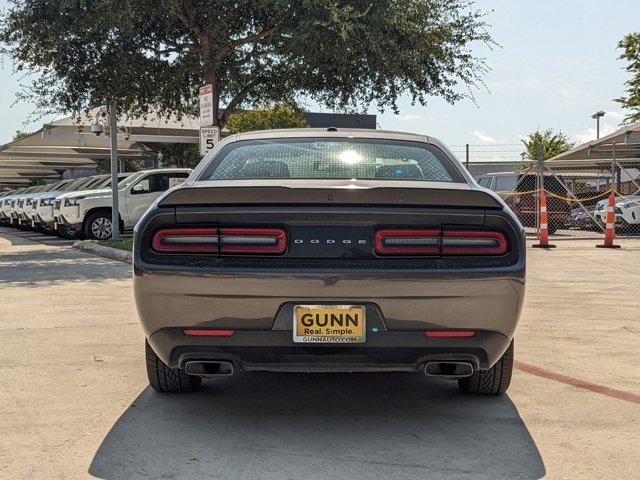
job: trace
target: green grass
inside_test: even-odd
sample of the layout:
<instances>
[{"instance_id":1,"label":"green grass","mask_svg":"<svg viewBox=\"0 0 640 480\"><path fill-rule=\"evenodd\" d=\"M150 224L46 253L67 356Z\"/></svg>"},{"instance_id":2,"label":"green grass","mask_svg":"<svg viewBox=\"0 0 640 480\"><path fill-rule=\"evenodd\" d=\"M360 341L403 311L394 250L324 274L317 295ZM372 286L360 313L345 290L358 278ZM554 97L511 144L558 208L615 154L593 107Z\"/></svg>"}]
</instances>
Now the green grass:
<instances>
[{"instance_id":1,"label":"green grass","mask_svg":"<svg viewBox=\"0 0 640 480\"><path fill-rule=\"evenodd\" d=\"M133 238L124 238L126 239L121 239L117 241L107 240L86 240L88 242L104 246L127 251L132 251L133 243Z\"/></svg>"}]
</instances>

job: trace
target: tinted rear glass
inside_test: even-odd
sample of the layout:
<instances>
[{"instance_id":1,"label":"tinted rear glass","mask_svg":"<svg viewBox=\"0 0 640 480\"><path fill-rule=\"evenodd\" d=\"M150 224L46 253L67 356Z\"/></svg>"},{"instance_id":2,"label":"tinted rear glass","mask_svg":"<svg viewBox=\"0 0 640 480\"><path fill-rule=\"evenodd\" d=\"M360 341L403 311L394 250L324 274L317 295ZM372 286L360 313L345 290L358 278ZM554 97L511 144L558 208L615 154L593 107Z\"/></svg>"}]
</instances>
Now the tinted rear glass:
<instances>
[{"instance_id":1,"label":"tinted rear glass","mask_svg":"<svg viewBox=\"0 0 640 480\"><path fill-rule=\"evenodd\" d=\"M495 190L501 192L507 192L513 190L517 182L517 178L516 175L507 175L503 176L497 176L496 181Z\"/></svg>"},{"instance_id":2,"label":"tinted rear glass","mask_svg":"<svg viewBox=\"0 0 640 480\"><path fill-rule=\"evenodd\" d=\"M339 138L296 138L287 139L243 141L229 144L219 152L198 180L300 179L360 179L453 182L464 182L460 174L442 151L432 145L416 142Z\"/></svg>"}]
</instances>

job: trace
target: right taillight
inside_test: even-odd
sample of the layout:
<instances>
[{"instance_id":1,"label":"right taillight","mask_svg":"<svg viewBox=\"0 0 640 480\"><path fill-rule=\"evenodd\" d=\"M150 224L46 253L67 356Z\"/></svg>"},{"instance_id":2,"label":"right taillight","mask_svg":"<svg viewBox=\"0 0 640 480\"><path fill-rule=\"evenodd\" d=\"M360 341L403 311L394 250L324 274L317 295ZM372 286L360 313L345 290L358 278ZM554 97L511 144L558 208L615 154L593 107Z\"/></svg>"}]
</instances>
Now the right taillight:
<instances>
[{"instance_id":1,"label":"right taillight","mask_svg":"<svg viewBox=\"0 0 640 480\"><path fill-rule=\"evenodd\" d=\"M500 232L493 231L453 230L444 230L442 240L442 255L504 255L508 250L508 244L505 235Z\"/></svg>"},{"instance_id":2,"label":"right taillight","mask_svg":"<svg viewBox=\"0 0 640 480\"><path fill-rule=\"evenodd\" d=\"M508 243L504 234L496 231L449 229L408 229L378 230L374 237L374 249L376 254L381 255L481 255L502 255L508 252Z\"/></svg>"}]
</instances>

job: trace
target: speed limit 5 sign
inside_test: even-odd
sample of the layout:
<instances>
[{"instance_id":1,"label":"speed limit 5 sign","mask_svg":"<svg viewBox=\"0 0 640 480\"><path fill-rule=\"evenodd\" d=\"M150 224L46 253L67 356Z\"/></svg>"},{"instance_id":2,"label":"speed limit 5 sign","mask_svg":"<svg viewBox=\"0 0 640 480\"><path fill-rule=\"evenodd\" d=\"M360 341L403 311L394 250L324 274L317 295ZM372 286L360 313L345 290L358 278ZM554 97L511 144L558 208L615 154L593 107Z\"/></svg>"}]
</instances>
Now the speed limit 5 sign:
<instances>
[{"instance_id":1,"label":"speed limit 5 sign","mask_svg":"<svg viewBox=\"0 0 640 480\"><path fill-rule=\"evenodd\" d=\"M205 156L219 141L219 127L200 127L200 155Z\"/></svg>"}]
</instances>

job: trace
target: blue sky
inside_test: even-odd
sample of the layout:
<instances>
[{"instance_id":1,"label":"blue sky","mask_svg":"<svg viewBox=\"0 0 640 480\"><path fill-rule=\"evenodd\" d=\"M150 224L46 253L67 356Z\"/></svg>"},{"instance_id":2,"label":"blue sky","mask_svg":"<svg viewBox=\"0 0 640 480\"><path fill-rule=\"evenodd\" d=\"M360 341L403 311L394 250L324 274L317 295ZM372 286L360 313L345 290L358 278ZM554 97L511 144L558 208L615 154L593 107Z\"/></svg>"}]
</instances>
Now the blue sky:
<instances>
[{"instance_id":1,"label":"blue sky","mask_svg":"<svg viewBox=\"0 0 640 480\"><path fill-rule=\"evenodd\" d=\"M492 11L488 17L490 32L501 47L490 50L482 46L476 48L477 53L485 57L492 70L486 77L488 91L480 90L475 93L477 105L467 99L452 106L434 97L426 107L412 106L407 99L401 99L399 116L388 112L379 115L379 123L382 128L423 133L437 137L451 145L516 145L521 137L539 127L552 127L563 130L574 140L582 142L595 138L595 121L589 117L596 109L608 112L600 129L605 133L616 129L622 118L622 110L612 99L621 95L628 76L619 60L616 45L620 38L627 33L640 30L640 10L637 0L594 1L590 0L497 0L477 0L477 7ZM12 72L10 60L4 58L0 66L0 143L8 141L17 129L34 130L43 122L24 125L34 106L20 103L12 107L20 81ZM504 149L513 155L518 146ZM0 5L5 6L6 0L0 0Z\"/></svg>"}]
</instances>

